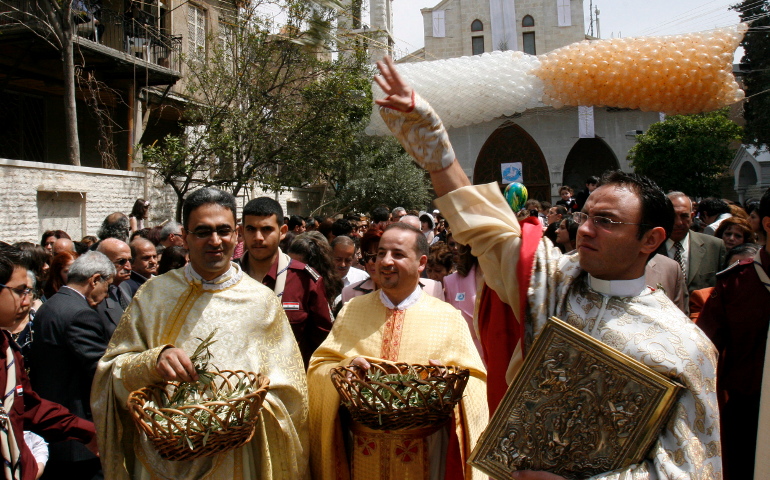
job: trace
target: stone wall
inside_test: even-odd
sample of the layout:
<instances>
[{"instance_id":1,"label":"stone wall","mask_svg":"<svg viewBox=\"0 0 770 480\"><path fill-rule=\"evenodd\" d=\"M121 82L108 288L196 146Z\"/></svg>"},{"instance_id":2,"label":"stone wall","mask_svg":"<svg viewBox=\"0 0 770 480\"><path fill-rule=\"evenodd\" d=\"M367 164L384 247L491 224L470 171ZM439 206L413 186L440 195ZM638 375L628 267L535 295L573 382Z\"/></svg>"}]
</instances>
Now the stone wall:
<instances>
[{"instance_id":1,"label":"stone wall","mask_svg":"<svg viewBox=\"0 0 770 480\"><path fill-rule=\"evenodd\" d=\"M95 235L104 218L117 210L128 215L137 197L151 200L150 223L155 224L173 216L175 196L169 188L156 185L155 180L146 181L144 173L13 160L0 159L0 175L4 188L0 195L0 209L3 213L0 217L0 239L7 242L28 241L39 243L42 232L48 229L61 229L67 231L73 239L79 240L85 235Z\"/></svg>"},{"instance_id":2,"label":"stone wall","mask_svg":"<svg viewBox=\"0 0 770 480\"><path fill-rule=\"evenodd\" d=\"M105 217L114 212L129 214L137 197L151 201L150 218L146 225L157 225L175 217L177 197L171 188L162 184L156 176L142 172L134 172L4 159L0 159L0 178L4 187L0 195L0 240L11 243L22 241L39 242L43 231L51 229L65 230L73 239L78 240L86 235L95 235ZM257 189L240 195L237 202L239 215L243 204L252 198L264 195L278 200L286 215L295 214L306 216L321 203L323 195L323 188L290 188L278 194Z\"/></svg>"}]
</instances>

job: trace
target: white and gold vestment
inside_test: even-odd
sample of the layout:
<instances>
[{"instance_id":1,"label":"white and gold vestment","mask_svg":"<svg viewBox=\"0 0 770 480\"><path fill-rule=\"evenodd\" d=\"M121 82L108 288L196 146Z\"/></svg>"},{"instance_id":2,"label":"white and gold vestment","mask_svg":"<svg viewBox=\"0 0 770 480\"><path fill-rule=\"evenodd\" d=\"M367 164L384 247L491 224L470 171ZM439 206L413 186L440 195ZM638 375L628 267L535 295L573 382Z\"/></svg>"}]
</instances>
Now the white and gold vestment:
<instances>
[{"instance_id":1,"label":"white and gold vestment","mask_svg":"<svg viewBox=\"0 0 770 480\"><path fill-rule=\"evenodd\" d=\"M549 316L555 316L686 386L675 405L672 416L654 444L645 462L595 477L606 479L721 479L721 455L716 385L716 351L709 339L660 291L655 291L645 286L643 279L607 282L593 278L580 268L577 254L563 255L545 238L538 245L529 285L520 285L515 273L522 243L520 227L496 183L458 189L439 199L436 204L452 227L454 237L459 243L471 245L473 255L477 256L487 284L516 312L526 311L527 345L540 332ZM517 345L506 376L509 383L523 364L522 345ZM520 306L521 287L527 289L528 306Z\"/></svg>"},{"instance_id":2,"label":"white and gold vestment","mask_svg":"<svg viewBox=\"0 0 770 480\"><path fill-rule=\"evenodd\" d=\"M237 265L213 281L203 281L189 265L150 279L140 288L115 331L105 355L98 365L91 398L105 478L113 480L133 478L230 480L235 479L303 479L309 476L307 387L302 358L281 304L270 290L243 273ZM211 364L221 369L254 371L266 375L271 382L253 438L244 446L219 455L180 462L162 460L143 436L139 436L126 410L126 401L130 392L162 380L155 368L158 356L165 347L171 345L184 349L189 354L216 328L215 342L210 348L213 355Z\"/></svg>"}]
</instances>

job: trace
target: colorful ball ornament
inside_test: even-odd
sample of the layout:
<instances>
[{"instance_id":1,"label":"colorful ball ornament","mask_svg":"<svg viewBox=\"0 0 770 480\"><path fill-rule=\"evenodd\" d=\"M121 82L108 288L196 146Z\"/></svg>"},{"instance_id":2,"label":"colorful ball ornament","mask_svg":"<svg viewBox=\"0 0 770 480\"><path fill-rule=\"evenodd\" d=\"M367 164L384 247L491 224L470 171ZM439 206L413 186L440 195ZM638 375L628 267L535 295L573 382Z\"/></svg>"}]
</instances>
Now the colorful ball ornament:
<instances>
[{"instance_id":1,"label":"colorful ball ornament","mask_svg":"<svg viewBox=\"0 0 770 480\"><path fill-rule=\"evenodd\" d=\"M507 186L504 192L504 196L510 207L512 208L513 212L517 212L523 208L528 199L528 192L526 187L522 184L517 182L513 182Z\"/></svg>"}]
</instances>

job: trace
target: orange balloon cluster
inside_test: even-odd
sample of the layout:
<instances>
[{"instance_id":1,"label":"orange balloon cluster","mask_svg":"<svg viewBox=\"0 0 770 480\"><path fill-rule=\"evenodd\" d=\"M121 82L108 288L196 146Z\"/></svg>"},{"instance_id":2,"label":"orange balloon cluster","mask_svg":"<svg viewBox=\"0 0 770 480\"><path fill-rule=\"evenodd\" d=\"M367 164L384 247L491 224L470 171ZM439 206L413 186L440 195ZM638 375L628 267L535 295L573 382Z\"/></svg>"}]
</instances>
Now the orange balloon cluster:
<instances>
[{"instance_id":1,"label":"orange balloon cluster","mask_svg":"<svg viewBox=\"0 0 770 480\"><path fill-rule=\"evenodd\" d=\"M589 105L658 111L670 114L688 114L714 110L741 100L745 97L732 73L733 54L748 28L745 23L736 26L705 32L663 37L646 37L578 42L541 56L541 66L531 72L544 82L543 102L555 107Z\"/></svg>"}]
</instances>

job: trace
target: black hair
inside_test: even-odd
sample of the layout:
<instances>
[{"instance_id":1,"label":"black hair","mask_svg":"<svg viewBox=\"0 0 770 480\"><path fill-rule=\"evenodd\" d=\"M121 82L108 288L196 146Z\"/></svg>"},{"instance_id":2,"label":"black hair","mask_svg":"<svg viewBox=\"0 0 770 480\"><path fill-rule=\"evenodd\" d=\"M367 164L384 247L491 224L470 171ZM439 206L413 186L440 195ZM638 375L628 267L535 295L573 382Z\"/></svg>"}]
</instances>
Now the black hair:
<instances>
[{"instance_id":1,"label":"black hair","mask_svg":"<svg viewBox=\"0 0 770 480\"><path fill-rule=\"evenodd\" d=\"M731 248L727 253L725 257L725 263L724 267L730 266L732 262L730 262L731 258L737 255L744 256L744 255L753 257L761 247L760 245L751 242L737 245Z\"/></svg>"},{"instance_id":2,"label":"black hair","mask_svg":"<svg viewBox=\"0 0 770 480\"><path fill-rule=\"evenodd\" d=\"M577 234L579 226L573 219L568 216L563 218L560 223L566 222L566 228L568 232L569 240L574 243L576 242Z\"/></svg>"},{"instance_id":3,"label":"black hair","mask_svg":"<svg viewBox=\"0 0 770 480\"><path fill-rule=\"evenodd\" d=\"M171 270L183 267L187 264L186 257L188 252L183 246L172 246L164 249L158 265L158 275L164 274Z\"/></svg>"},{"instance_id":4,"label":"black hair","mask_svg":"<svg viewBox=\"0 0 770 480\"><path fill-rule=\"evenodd\" d=\"M760 201L761 200L754 199L750 199L746 201L744 209L749 216L753 211L757 211L757 215L759 215Z\"/></svg>"},{"instance_id":5,"label":"black hair","mask_svg":"<svg viewBox=\"0 0 770 480\"><path fill-rule=\"evenodd\" d=\"M272 215L276 215L276 221L280 227L283 223L284 216L282 207L278 202L271 198L267 197L260 197L250 201L244 206L243 210L242 219L247 216L268 217Z\"/></svg>"},{"instance_id":6,"label":"black hair","mask_svg":"<svg viewBox=\"0 0 770 480\"><path fill-rule=\"evenodd\" d=\"M386 207L382 206L376 208L372 210L371 215L372 222L376 223L381 222L388 221L390 217L390 210Z\"/></svg>"},{"instance_id":7,"label":"black hair","mask_svg":"<svg viewBox=\"0 0 770 480\"><path fill-rule=\"evenodd\" d=\"M321 234L317 232L305 232L295 237L294 240L288 248L287 253L291 253L299 255L303 258L302 262L315 269L321 276L324 280L325 292L327 296L327 302L331 305L333 301L341 292L343 287L343 283L336 273L334 266L332 249L325 237Z\"/></svg>"},{"instance_id":8,"label":"black hair","mask_svg":"<svg viewBox=\"0 0 770 480\"><path fill-rule=\"evenodd\" d=\"M149 202L142 198L140 198L135 201L131 211L130 216L139 219L145 219L146 217L147 210L149 207Z\"/></svg>"},{"instance_id":9,"label":"black hair","mask_svg":"<svg viewBox=\"0 0 770 480\"><path fill-rule=\"evenodd\" d=\"M590 184L597 185L599 182L599 178L595 176L590 176L592 177L587 178L585 182L585 184Z\"/></svg>"},{"instance_id":10,"label":"black hair","mask_svg":"<svg viewBox=\"0 0 770 480\"><path fill-rule=\"evenodd\" d=\"M766 190L761 199L758 213L760 218L760 221L766 217L770 217L770 189Z\"/></svg>"},{"instance_id":11,"label":"black hair","mask_svg":"<svg viewBox=\"0 0 770 480\"><path fill-rule=\"evenodd\" d=\"M409 231L415 234L416 241L415 242L415 251L418 257L429 254L429 247L426 236L418 229L404 222L397 222L387 226L384 230L384 232L393 229L397 229Z\"/></svg>"},{"instance_id":12,"label":"black hair","mask_svg":"<svg viewBox=\"0 0 770 480\"><path fill-rule=\"evenodd\" d=\"M671 201L654 181L645 176L633 173L626 173L620 170L605 172L600 181L599 186L616 185L628 187L637 194L641 202L641 219L638 231L638 238L641 239L646 232L656 227L661 227L665 230L666 238L670 237L674 222L674 210Z\"/></svg>"},{"instance_id":13,"label":"black hair","mask_svg":"<svg viewBox=\"0 0 770 480\"><path fill-rule=\"evenodd\" d=\"M349 236L353 232L354 228L353 224L348 220L343 218L335 221L332 225L331 229L331 233L335 236Z\"/></svg>"},{"instance_id":14,"label":"black hair","mask_svg":"<svg viewBox=\"0 0 770 480\"><path fill-rule=\"evenodd\" d=\"M719 215L726 213L731 213L729 206L726 202L721 199L712 197L708 197L700 201L698 207L698 212L703 213L709 216Z\"/></svg>"},{"instance_id":15,"label":"black hair","mask_svg":"<svg viewBox=\"0 0 770 480\"><path fill-rule=\"evenodd\" d=\"M107 216L102 223L97 235L100 241L110 238L115 238L127 243L130 233L130 220L122 213L116 212Z\"/></svg>"},{"instance_id":16,"label":"black hair","mask_svg":"<svg viewBox=\"0 0 770 480\"><path fill-rule=\"evenodd\" d=\"M183 227L187 229L190 216L195 209L207 204L216 204L229 209L233 215L233 221L235 222L237 218L236 209L236 202L235 198L231 193L214 188L206 187L195 191L184 200L183 209Z\"/></svg>"},{"instance_id":17,"label":"black hair","mask_svg":"<svg viewBox=\"0 0 770 480\"><path fill-rule=\"evenodd\" d=\"M302 217L295 215L291 215L288 222L288 230L292 230L298 226L301 226L304 221Z\"/></svg>"},{"instance_id":18,"label":"black hair","mask_svg":"<svg viewBox=\"0 0 770 480\"><path fill-rule=\"evenodd\" d=\"M22 253L20 249L4 242L0 241L0 283L7 284L11 277L15 268L19 267L23 267L23 262Z\"/></svg>"},{"instance_id":19,"label":"black hair","mask_svg":"<svg viewBox=\"0 0 770 480\"><path fill-rule=\"evenodd\" d=\"M64 238L71 239L69 235L65 231L61 230L47 230L42 234L40 245L45 245L45 241L48 237L53 236L57 239Z\"/></svg>"}]
</instances>

